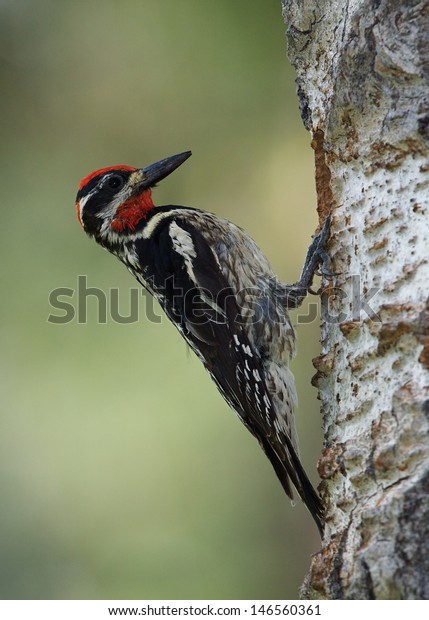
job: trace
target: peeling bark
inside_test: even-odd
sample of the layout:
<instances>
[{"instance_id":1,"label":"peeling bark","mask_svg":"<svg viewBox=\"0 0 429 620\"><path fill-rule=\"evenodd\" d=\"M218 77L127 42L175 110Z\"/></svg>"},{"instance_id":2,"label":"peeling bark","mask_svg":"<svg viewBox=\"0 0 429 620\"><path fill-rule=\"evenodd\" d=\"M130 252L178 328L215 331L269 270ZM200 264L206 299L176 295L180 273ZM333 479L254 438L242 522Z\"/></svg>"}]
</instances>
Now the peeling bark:
<instances>
[{"instance_id":1,"label":"peeling bark","mask_svg":"<svg viewBox=\"0 0 429 620\"><path fill-rule=\"evenodd\" d=\"M322 494L326 507L326 528L321 552L314 557L301 594L307 598L352 599L429 599L429 83L429 1L406 0L283 0L283 14L287 25L289 57L296 70L299 101L304 124L311 133L315 157L319 218L332 211L333 221L329 248L333 270L341 274L323 298L322 354L315 362L326 437L319 467Z\"/></svg>"}]
</instances>

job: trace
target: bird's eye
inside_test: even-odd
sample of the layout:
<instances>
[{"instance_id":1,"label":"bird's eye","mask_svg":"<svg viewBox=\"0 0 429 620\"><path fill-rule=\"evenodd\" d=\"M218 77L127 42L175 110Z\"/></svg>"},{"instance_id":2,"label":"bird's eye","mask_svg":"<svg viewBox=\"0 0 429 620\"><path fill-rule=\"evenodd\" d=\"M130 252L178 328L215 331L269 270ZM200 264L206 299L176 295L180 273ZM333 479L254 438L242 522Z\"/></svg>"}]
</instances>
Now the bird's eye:
<instances>
[{"instance_id":1,"label":"bird's eye","mask_svg":"<svg viewBox=\"0 0 429 620\"><path fill-rule=\"evenodd\" d=\"M110 189L118 190L122 189L125 184L125 180L124 179L121 175L117 174L113 175L108 178L107 184Z\"/></svg>"}]
</instances>

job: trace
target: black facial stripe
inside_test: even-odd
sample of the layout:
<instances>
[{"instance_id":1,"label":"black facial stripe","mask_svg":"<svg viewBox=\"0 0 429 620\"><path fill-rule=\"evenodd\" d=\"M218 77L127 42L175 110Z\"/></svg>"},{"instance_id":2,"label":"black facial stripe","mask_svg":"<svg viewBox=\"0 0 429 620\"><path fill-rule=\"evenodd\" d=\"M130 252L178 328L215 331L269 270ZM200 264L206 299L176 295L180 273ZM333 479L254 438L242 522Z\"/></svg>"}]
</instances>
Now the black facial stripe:
<instances>
[{"instance_id":1,"label":"black facial stripe","mask_svg":"<svg viewBox=\"0 0 429 620\"><path fill-rule=\"evenodd\" d=\"M78 201L82 198L88 195L97 185L101 179L104 175L102 174L95 177L81 189L78 192L76 197L76 201Z\"/></svg>"},{"instance_id":2,"label":"black facial stripe","mask_svg":"<svg viewBox=\"0 0 429 620\"><path fill-rule=\"evenodd\" d=\"M107 178L113 176L121 176L126 183L131 175L131 171L112 170L112 171L102 173L91 179L83 188L79 190L76 197L76 201L78 201L93 191L97 186L103 178ZM105 184L101 190L100 188L100 193L106 189L109 193L110 196L113 196L117 190L108 187L108 184Z\"/></svg>"},{"instance_id":3,"label":"black facial stripe","mask_svg":"<svg viewBox=\"0 0 429 620\"><path fill-rule=\"evenodd\" d=\"M115 197L122 191L124 186L128 181L132 171L118 170L106 171L89 180L85 185L77 194L76 202L86 199L81 212L81 218L85 231L91 235L97 235L102 224L102 220L98 216L99 213L114 201ZM124 183L119 185L119 187L110 187L109 180L113 177L119 177L123 179Z\"/></svg>"}]
</instances>

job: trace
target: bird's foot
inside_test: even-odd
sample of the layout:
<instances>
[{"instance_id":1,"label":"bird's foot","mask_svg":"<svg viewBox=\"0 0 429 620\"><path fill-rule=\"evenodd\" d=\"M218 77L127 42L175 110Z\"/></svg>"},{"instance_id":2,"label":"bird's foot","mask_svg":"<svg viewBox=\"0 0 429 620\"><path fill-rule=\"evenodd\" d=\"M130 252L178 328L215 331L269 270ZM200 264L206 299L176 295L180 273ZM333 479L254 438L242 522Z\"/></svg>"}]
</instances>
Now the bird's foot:
<instances>
[{"instance_id":1,"label":"bird's foot","mask_svg":"<svg viewBox=\"0 0 429 620\"><path fill-rule=\"evenodd\" d=\"M308 293L319 295L319 291L313 291L311 287L313 281L314 275L319 275L330 280L340 274L333 272L330 268L330 259L326 251L326 244L330 233L331 215L328 215L320 232L313 239L308 250L303 270L299 281L293 284L284 287L285 292L286 304L288 308L298 307Z\"/></svg>"}]
</instances>

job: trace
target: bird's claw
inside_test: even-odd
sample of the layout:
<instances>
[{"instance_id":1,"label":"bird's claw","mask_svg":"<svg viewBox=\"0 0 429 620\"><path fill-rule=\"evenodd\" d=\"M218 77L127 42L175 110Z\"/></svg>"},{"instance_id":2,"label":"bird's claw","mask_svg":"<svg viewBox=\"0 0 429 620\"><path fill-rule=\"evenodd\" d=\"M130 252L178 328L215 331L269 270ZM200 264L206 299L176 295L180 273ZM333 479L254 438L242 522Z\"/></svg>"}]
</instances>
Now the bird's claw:
<instances>
[{"instance_id":1,"label":"bird's claw","mask_svg":"<svg viewBox=\"0 0 429 620\"><path fill-rule=\"evenodd\" d=\"M321 249L318 254L321 262L320 268L315 271L315 274L326 279L331 280L341 274L338 272L333 272L330 268L331 260L330 258L324 249Z\"/></svg>"},{"instance_id":2,"label":"bird's claw","mask_svg":"<svg viewBox=\"0 0 429 620\"><path fill-rule=\"evenodd\" d=\"M339 274L331 271L330 266L331 261L326 251L326 243L329 235L332 218L330 213L326 218L322 228L318 235L313 240L311 247L316 257L318 268L314 270L314 274L330 279Z\"/></svg>"},{"instance_id":3,"label":"bird's claw","mask_svg":"<svg viewBox=\"0 0 429 620\"><path fill-rule=\"evenodd\" d=\"M317 274L329 280L340 274L338 274L330 270L330 259L326 251L326 243L330 233L331 215L328 215L321 230L313 239L308 250L303 270L299 281L292 285L285 286L283 291L286 291L285 297L287 298L286 307L291 308L295 308L299 306L307 293L316 295L320 295L320 290L316 292L311 287L314 275Z\"/></svg>"}]
</instances>

